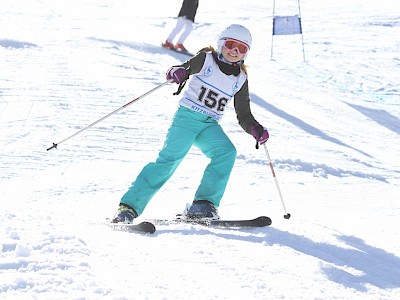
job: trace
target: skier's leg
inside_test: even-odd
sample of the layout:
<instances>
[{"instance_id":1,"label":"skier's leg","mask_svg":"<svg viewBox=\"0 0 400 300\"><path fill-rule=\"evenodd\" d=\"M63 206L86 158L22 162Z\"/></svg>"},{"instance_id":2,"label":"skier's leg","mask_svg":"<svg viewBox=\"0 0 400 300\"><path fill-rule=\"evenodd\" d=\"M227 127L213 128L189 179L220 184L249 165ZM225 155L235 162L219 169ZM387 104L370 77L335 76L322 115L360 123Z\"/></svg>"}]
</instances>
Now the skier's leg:
<instances>
[{"instance_id":1,"label":"skier's leg","mask_svg":"<svg viewBox=\"0 0 400 300\"><path fill-rule=\"evenodd\" d=\"M213 126L211 126L202 131L196 139L194 145L200 148L201 150L211 161L205 170L203 177L195 195L194 200L208 200L218 207L226 188L236 157L236 149L228 137L224 132L219 124L217 123Z\"/></svg>"},{"instance_id":2,"label":"skier's leg","mask_svg":"<svg viewBox=\"0 0 400 300\"><path fill-rule=\"evenodd\" d=\"M177 44L183 44L183 43L187 38L190 34L192 30L193 26L193 21L192 21L188 19L183 19L182 23L183 25L183 31L179 38L178 37Z\"/></svg>"},{"instance_id":3,"label":"skier's leg","mask_svg":"<svg viewBox=\"0 0 400 300\"><path fill-rule=\"evenodd\" d=\"M203 121L208 119L208 117L194 112L189 109L181 106L176 113L167 135L163 148L160 152L156 161L145 166L126 193L122 197L120 202L126 204L135 209L138 215L141 214L148 203L158 190L167 182L181 162L189 150L198 134L209 124Z\"/></svg>"},{"instance_id":4,"label":"skier's leg","mask_svg":"<svg viewBox=\"0 0 400 300\"><path fill-rule=\"evenodd\" d=\"M139 174L126 193L122 197L120 202L127 204L135 209L138 215L142 213L145 207L158 190L163 186L172 175L183 159L189 150L197 134L195 131L194 133L184 120L185 116L178 110L171 125L167 134L163 148L160 152L156 161L146 165Z\"/></svg>"},{"instance_id":5,"label":"skier's leg","mask_svg":"<svg viewBox=\"0 0 400 300\"><path fill-rule=\"evenodd\" d=\"M172 43L177 34L182 30L185 25L185 20L187 20L183 17L178 17L177 20L176 25L172 31L171 32L167 39L167 42L171 42Z\"/></svg>"}]
</instances>

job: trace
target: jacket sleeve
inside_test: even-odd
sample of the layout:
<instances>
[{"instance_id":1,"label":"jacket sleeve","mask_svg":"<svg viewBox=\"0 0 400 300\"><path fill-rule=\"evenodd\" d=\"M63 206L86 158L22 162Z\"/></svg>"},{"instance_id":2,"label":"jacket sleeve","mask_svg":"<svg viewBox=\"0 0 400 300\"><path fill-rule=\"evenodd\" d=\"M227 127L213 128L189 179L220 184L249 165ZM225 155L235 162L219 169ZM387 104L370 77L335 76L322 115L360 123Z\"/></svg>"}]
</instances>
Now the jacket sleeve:
<instances>
[{"instance_id":1,"label":"jacket sleeve","mask_svg":"<svg viewBox=\"0 0 400 300\"><path fill-rule=\"evenodd\" d=\"M255 124L259 124L255 119L251 112L250 103L248 83L248 80L246 80L241 89L235 94L234 99L234 105L238 121L240 125L244 130L245 131L250 134L251 125Z\"/></svg>"},{"instance_id":2,"label":"jacket sleeve","mask_svg":"<svg viewBox=\"0 0 400 300\"><path fill-rule=\"evenodd\" d=\"M206 58L206 54L205 52L201 52L196 55L183 63L181 66L185 67L189 72L189 76L193 74L199 73L203 66Z\"/></svg>"},{"instance_id":3,"label":"jacket sleeve","mask_svg":"<svg viewBox=\"0 0 400 300\"><path fill-rule=\"evenodd\" d=\"M196 55L183 63L183 64L179 65L175 65L172 67L184 67L187 71L186 77L184 81L180 83L178 88L177 91L172 95L179 95L185 85L187 80L189 79L190 75L195 74L200 72L204 64L206 58L206 54L205 52L201 52ZM169 72L168 70L167 73Z\"/></svg>"}]
</instances>

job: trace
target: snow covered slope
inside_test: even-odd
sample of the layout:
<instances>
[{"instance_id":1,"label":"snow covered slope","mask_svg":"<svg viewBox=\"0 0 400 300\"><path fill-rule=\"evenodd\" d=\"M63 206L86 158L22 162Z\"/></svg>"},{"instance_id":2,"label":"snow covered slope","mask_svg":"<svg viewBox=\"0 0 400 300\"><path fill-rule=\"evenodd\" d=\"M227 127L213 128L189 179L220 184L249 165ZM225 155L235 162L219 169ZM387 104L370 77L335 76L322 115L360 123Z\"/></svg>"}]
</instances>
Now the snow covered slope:
<instances>
[{"instance_id":1,"label":"snow covered slope","mask_svg":"<svg viewBox=\"0 0 400 300\"><path fill-rule=\"evenodd\" d=\"M269 130L271 137L267 144L286 206L292 217L287 221L263 149L256 150L253 138L242 131L231 106L221 123L236 146L238 153L236 165L218 213L225 218L249 218L267 214L273 221L271 228L232 230L188 225L158 226L156 233L150 236L111 231L103 221L114 214L120 198L143 166L156 158L177 105L176 85L168 85L50 151L46 149L165 81L165 70L186 58L158 47L173 26L182 1L149 1L145 2L98 0L42 1L5 0L0 4L0 299L389 299L398 299L400 292L399 198L400 192L400 89L399 85L400 63L399 50L400 22L396 2L387 0L371 3L359 0L333 1L304 0L301 4L305 57L304 63L300 35L274 37L273 61L271 60L272 4L264 1L201 0L195 26L185 45L192 51L214 43L219 32L231 23L242 23L253 32L253 47L248 57L249 74L253 114ZM208 160L194 147L172 178L154 198L139 219L172 217L191 201ZM277 0L276 15L297 14L297 3Z\"/></svg>"}]
</instances>

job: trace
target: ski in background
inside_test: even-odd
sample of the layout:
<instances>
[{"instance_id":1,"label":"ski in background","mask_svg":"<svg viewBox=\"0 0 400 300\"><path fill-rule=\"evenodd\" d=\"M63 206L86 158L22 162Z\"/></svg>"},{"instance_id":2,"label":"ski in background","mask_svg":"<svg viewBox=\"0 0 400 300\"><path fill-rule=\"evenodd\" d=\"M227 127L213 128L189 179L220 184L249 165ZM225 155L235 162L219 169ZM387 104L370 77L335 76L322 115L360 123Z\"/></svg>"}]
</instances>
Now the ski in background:
<instances>
[{"instance_id":1,"label":"ski in background","mask_svg":"<svg viewBox=\"0 0 400 300\"><path fill-rule=\"evenodd\" d=\"M161 47L164 49L172 51L176 53L178 53L191 57L195 56L194 55L194 54L189 51L185 49L184 50L175 48L173 47L167 47L162 45L164 44L161 44Z\"/></svg>"}]
</instances>

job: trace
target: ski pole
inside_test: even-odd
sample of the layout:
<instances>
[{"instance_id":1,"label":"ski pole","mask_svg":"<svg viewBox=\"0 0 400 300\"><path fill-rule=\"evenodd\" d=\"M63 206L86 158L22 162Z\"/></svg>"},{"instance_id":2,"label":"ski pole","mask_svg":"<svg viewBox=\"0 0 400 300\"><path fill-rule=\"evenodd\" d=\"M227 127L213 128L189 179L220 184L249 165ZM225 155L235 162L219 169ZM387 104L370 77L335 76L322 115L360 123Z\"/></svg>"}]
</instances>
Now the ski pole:
<instances>
[{"instance_id":1,"label":"ski pole","mask_svg":"<svg viewBox=\"0 0 400 300\"><path fill-rule=\"evenodd\" d=\"M66 141L97 124L102 121L120 111L130 105L145 97L163 86L171 82L172 81L167 81L163 83L145 93L133 100L132 100L119 108L115 110L110 113L78 131L70 136L61 141L57 143L53 143L53 145L47 149L47 151L57 147L57 146Z\"/></svg>"},{"instance_id":2,"label":"ski pole","mask_svg":"<svg viewBox=\"0 0 400 300\"><path fill-rule=\"evenodd\" d=\"M264 145L265 152L269 161L269 165L271 169L272 174L276 185L281 202L285 213L284 217L285 219L289 219L291 216L287 211L284 203L281 191L279 187L275 172L273 167L269 153L265 144Z\"/></svg>"}]
</instances>

